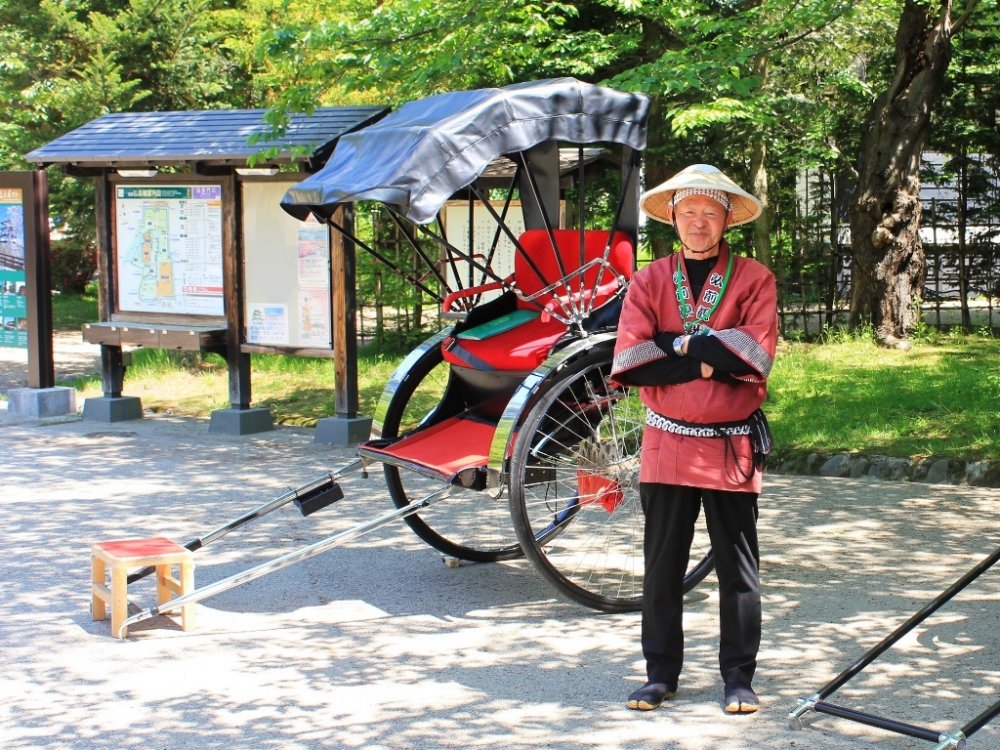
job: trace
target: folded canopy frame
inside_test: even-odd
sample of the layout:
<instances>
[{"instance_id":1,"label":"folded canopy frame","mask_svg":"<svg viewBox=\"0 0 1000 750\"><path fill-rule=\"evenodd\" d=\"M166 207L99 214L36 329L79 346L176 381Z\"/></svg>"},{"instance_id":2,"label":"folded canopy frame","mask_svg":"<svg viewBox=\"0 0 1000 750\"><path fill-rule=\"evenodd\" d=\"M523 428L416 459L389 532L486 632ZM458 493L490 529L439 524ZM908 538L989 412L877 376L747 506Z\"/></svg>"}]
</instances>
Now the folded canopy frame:
<instances>
[{"instance_id":1,"label":"folded canopy frame","mask_svg":"<svg viewBox=\"0 0 1000 750\"><path fill-rule=\"evenodd\" d=\"M592 160L593 144L621 146L621 186L611 229L636 237L638 226L639 155L645 144L649 101L645 95L618 91L566 77L483 90L451 92L407 103L378 122L342 137L326 167L288 190L282 202L283 209L302 220L311 213L332 226L426 294L440 301L453 291L449 278L462 289L493 281L507 289L510 283L491 266L501 239L508 239L517 254L524 252L506 219L516 189L526 229L545 229L551 234L557 228L566 153L574 153L578 182L581 237L586 213L582 186L586 163ZM359 201L375 201L383 205L400 228L404 221L442 248L442 257L431 257L408 231L400 232L427 269L423 274L399 268L378 248L370 246L332 218L338 206ZM459 248L448 237L440 214L446 202L459 195L484 206L497 225L485 258ZM506 191L503 209L498 212L490 201L489 190L498 186ZM496 178L498 162L513 164L516 171L508 178ZM565 310L569 317L580 318L586 310ZM458 262L467 270L468 280L458 273ZM449 265L451 276L442 271Z\"/></svg>"},{"instance_id":2,"label":"folded canopy frame","mask_svg":"<svg viewBox=\"0 0 1000 750\"><path fill-rule=\"evenodd\" d=\"M478 179L492 162L503 155L536 151L544 143L615 143L640 152L645 148L649 99L643 94L622 92L568 78L561 78L479 90L450 92L410 102L372 125L341 136L326 167L289 189L281 204L288 212L303 220L310 212L326 218L338 204L369 200L391 205L415 224L424 225L433 221L446 201ZM535 206L527 207L529 228L540 228ZM544 169L559 172L549 153ZM554 198L550 189L546 193L550 216ZM634 230L634 224L626 219L621 229ZM535 167L541 172L541 159Z\"/></svg>"}]
</instances>

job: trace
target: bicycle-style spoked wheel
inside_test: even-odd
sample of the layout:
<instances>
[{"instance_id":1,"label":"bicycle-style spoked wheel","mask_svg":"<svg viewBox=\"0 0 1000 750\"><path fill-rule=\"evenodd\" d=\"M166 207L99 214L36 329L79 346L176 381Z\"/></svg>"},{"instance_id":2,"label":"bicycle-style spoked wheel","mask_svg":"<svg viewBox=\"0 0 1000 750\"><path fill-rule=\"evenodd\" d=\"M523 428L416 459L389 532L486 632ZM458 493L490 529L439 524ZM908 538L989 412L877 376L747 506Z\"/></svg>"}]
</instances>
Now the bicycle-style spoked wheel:
<instances>
[{"instance_id":1,"label":"bicycle-style spoked wheel","mask_svg":"<svg viewBox=\"0 0 1000 750\"><path fill-rule=\"evenodd\" d=\"M511 458L510 497L511 516L524 552L540 573L562 593L578 602L602 611L627 611L640 609L643 577L643 515L639 499L639 460L645 413L636 390L613 387L610 383L611 351L603 347L570 364L541 395L519 430ZM689 590L706 576L713 564L706 532L698 530L691 550L691 563L685 578L685 590Z\"/></svg>"},{"instance_id":2,"label":"bicycle-style spoked wheel","mask_svg":"<svg viewBox=\"0 0 1000 750\"><path fill-rule=\"evenodd\" d=\"M456 488L453 495L422 514L409 515L405 521L421 539L446 555L469 561L489 562L520 557L522 553L511 525L506 503L495 499L485 492ZM415 360L393 395L382 420L382 438L393 438L417 427L432 413L441 406L449 378L449 366L443 359L439 346L432 346ZM420 500L441 488L441 481L404 468L384 464L384 474L393 503L400 508Z\"/></svg>"}]
</instances>

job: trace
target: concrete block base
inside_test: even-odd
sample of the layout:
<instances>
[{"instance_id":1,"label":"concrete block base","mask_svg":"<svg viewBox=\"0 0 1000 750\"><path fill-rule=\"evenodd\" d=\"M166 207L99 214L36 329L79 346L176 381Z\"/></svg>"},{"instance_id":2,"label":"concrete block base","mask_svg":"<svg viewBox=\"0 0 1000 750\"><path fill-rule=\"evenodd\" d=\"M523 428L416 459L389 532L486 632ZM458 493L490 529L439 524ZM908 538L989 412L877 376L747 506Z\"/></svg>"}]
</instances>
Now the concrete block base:
<instances>
[{"instance_id":1,"label":"concrete block base","mask_svg":"<svg viewBox=\"0 0 1000 750\"><path fill-rule=\"evenodd\" d=\"M320 419L316 424L314 442L338 446L346 446L355 445L369 438L372 424L372 417L359 416L354 418L342 417L335 417Z\"/></svg>"},{"instance_id":2,"label":"concrete block base","mask_svg":"<svg viewBox=\"0 0 1000 750\"><path fill-rule=\"evenodd\" d=\"M17 388L7 390L8 410L17 417L32 418L53 417L76 413L75 389L67 387L53 387L51 388Z\"/></svg>"},{"instance_id":3,"label":"concrete block base","mask_svg":"<svg viewBox=\"0 0 1000 750\"><path fill-rule=\"evenodd\" d=\"M143 413L140 398L123 396L122 397L102 397L86 399L84 404L83 419L100 422L111 423L143 418Z\"/></svg>"},{"instance_id":4,"label":"concrete block base","mask_svg":"<svg viewBox=\"0 0 1000 750\"><path fill-rule=\"evenodd\" d=\"M209 432L215 434L241 435L258 433L273 430L274 426L272 416L269 409L263 407L246 409L225 409L213 411L210 418Z\"/></svg>"}]
</instances>

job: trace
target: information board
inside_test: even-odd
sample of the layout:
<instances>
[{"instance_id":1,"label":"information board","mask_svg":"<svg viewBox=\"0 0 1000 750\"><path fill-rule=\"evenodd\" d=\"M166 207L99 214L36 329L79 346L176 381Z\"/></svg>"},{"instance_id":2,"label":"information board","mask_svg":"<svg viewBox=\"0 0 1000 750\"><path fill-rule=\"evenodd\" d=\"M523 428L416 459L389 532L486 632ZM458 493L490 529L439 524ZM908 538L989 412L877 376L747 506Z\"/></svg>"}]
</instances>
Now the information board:
<instances>
[{"instance_id":1,"label":"information board","mask_svg":"<svg viewBox=\"0 0 1000 750\"><path fill-rule=\"evenodd\" d=\"M115 193L116 266L119 311L224 317L222 198L222 185L117 185Z\"/></svg>"},{"instance_id":2,"label":"information board","mask_svg":"<svg viewBox=\"0 0 1000 750\"><path fill-rule=\"evenodd\" d=\"M501 231L491 260L490 250L497 235L498 226L495 219L485 206L477 202L473 207L471 245L475 262L481 265L489 261L490 268L498 277L505 278L513 272L514 246L508 235ZM464 252L468 252L470 243L470 211L468 201L449 201L444 208L444 223L449 243ZM455 263L455 268L450 264L445 265L449 287L454 288L464 288L489 282L491 278L483 279L482 271L476 266L464 261ZM525 230L520 202L512 201L505 217L505 223L516 238ZM503 291L497 291L484 294L483 301L497 297ZM493 205L498 215L503 211L503 203Z\"/></svg>"},{"instance_id":3,"label":"information board","mask_svg":"<svg viewBox=\"0 0 1000 750\"><path fill-rule=\"evenodd\" d=\"M489 266L498 277L505 278L513 272L515 248L507 233L500 229L496 249L490 259L490 250L498 233L498 224L492 213L482 203L476 202L472 214L472 250L475 262L481 265L490 261ZM444 208L444 222L449 243L463 251L468 251L470 240L470 211L468 201L449 201ZM466 288L471 285L484 284L481 270L474 264L470 270L469 262L457 262L456 266L458 271L457 278L462 282L456 285L456 274L450 264L445 264L449 286L453 288ZM504 218L506 225L515 237L519 237L525 229L520 201L512 201ZM558 227L564 226L565 202L561 200ZM494 291L483 295L483 302L499 296L503 291ZM493 203L493 208L498 216L502 214L504 203Z\"/></svg>"},{"instance_id":4,"label":"information board","mask_svg":"<svg viewBox=\"0 0 1000 750\"><path fill-rule=\"evenodd\" d=\"M28 344L26 292L25 257L24 193L21 188L2 187L0 191L0 346L26 348Z\"/></svg>"},{"instance_id":5,"label":"information board","mask_svg":"<svg viewBox=\"0 0 1000 750\"><path fill-rule=\"evenodd\" d=\"M245 343L268 346L332 350L330 243L329 227L311 218L303 223L280 208L281 198L295 182L242 182L243 205L245 324Z\"/></svg>"}]
</instances>

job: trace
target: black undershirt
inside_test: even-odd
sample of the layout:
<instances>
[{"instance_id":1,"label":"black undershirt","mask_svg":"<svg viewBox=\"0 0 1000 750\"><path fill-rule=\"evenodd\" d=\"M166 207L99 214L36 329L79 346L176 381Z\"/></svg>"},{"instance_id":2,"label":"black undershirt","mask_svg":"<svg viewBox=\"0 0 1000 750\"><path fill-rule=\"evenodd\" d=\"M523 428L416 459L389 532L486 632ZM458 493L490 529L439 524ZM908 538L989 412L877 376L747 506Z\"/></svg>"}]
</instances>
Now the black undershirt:
<instances>
[{"instance_id":1,"label":"black undershirt","mask_svg":"<svg viewBox=\"0 0 1000 750\"><path fill-rule=\"evenodd\" d=\"M660 332L654 338L655 343L668 356L644 364L615 376L617 380L626 384L638 386L652 386L678 384L701 378L701 361L713 366L712 379L730 383L741 383L733 375L756 374L756 370L734 354L713 336L693 335L688 342L687 356L679 356L673 349L673 342L676 337L684 335L682 331L674 332ZM684 263L693 297L698 300L706 281L717 261L717 256L704 260L685 259Z\"/></svg>"}]
</instances>

